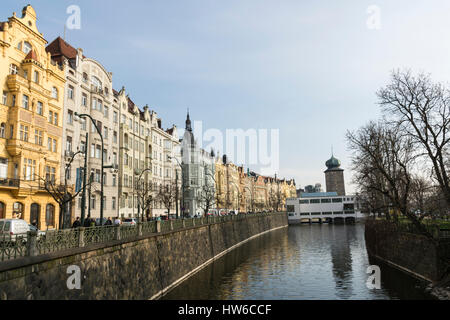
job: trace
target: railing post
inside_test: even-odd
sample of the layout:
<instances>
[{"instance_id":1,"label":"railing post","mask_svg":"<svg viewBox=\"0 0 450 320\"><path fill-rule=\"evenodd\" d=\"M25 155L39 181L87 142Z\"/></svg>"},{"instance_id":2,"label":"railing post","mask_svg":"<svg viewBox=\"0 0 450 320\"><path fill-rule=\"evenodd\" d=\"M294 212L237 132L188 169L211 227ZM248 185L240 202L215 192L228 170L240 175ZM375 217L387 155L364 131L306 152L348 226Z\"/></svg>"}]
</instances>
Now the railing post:
<instances>
[{"instance_id":1,"label":"railing post","mask_svg":"<svg viewBox=\"0 0 450 320\"><path fill-rule=\"evenodd\" d=\"M196 218L192 218L193 223L192 223L194 227L196 225L195 221L196 223Z\"/></svg>"},{"instance_id":2,"label":"railing post","mask_svg":"<svg viewBox=\"0 0 450 320\"><path fill-rule=\"evenodd\" d=\"M161 233L161 222L162 221L158 220L156 222L156 231L157 233Z\"/></svg>"},{"instance_id":3,"label":"railing post","mask_svg":"<svg viewBox=\"0 0 450 320\"><path fill-rule=\"evenodd\" d=\"M115 240L121 240L120 227L120 225L117 225L115 231Z\"/></svg>"},{"instance_id":4,"label":"railing post","mask_svg":"<svg viewBox=\"0 0 450 320\"><path fill-rule=\"evenodd\" d=\"M37 256L38 254L37 245L36 247L37 236L37 232L35 231L28 231L27 234L27 245L26 243L27 249L27 256ZM18 241L17 239L16 237L16 241Z\"/></svg>"},{"instance_id":5,"label":"railing post","mask_svg":"<svg viewBox=\"0 0 450 320\"><path fill-rule=\"evenodd\" d=\"M142 236L143 232L142 234L142 223L140 222L139 221L137 225L138 229L138 236Z\"/></svg>"},{"instance_id":6,"label":"railing post","mask_svg":"<svg viewBox=\"0 0 450 320\"><path fill-rule=\"evenodd\" d=\"M78 229L74 229L74 230L79 232L78 237L78 245L79 247L83 247L85 246L84 237L84 232L85 228L83 227L79 227Z\"/></svg>"},{"instance_id":7,"label":"railing post","mask_svg":"<svg viewBox=\"0 0 450 320\"><path fill-rule=\"evenodd\" d=\"M186 227L185 220L183 217L182 221L182 225L183 229Z\"/></svg>"},{"instance_id":8,"label":"railing post","mask_svg":"<svg viewBox=\"0 0 450 320\"><path fill-rule=\"evenodd\" d=\"M173 231L173 220L169 220L170 224L170 230Z\"/></svg>"}]
</instances>

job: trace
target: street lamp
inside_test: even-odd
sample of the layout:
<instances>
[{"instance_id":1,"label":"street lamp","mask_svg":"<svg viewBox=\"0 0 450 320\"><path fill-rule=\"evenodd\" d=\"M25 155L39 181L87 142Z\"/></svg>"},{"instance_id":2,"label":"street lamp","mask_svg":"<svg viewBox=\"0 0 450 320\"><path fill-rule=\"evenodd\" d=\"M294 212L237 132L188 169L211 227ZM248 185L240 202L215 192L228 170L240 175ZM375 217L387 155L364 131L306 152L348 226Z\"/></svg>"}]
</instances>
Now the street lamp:
<instances>
[{"instance_id":1,"label":"street lamp","mask_svg":"<svg viewBox=\"0 0 450 320\"><path fill-rule=\"evenodd\" d=\"M103 225L103 220L104 200L104 169L107 168L113 168L113 166L112 165L108 166L104 166L104 142L102 134L95 121L89 114L79 114L76 112L73 114L77 117L82 118L86 118L86 117L90 119L100 137L102 146L101 163L101 189L100 194L101 192L100 213L100 225ZM88 144L86 140L86 149L88 146Z\"/></svg>"}]
</instances>

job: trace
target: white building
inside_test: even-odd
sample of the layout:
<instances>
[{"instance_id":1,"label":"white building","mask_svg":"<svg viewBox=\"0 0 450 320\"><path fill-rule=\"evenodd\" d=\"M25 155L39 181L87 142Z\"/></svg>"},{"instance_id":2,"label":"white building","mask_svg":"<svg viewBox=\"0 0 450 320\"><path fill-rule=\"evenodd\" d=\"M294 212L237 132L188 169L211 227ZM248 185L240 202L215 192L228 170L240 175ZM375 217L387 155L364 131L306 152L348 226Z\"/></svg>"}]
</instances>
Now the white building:
<instances>
[{"instance_id":1,"label":"white building","mask_svg":"<svg viewBox=\"0 0 450 320\"><path fill-rule=\"evenodd\" d=\"M319 193L302 193L299 198L288 198L286 202L287 206L288 218L289 223L312 222L313 219L317 219L320 222L325 222L354 221L361 216L360 208L355 195L350 195L338 196L336 192L321 192Z\"/></svg>"}]
</instances>

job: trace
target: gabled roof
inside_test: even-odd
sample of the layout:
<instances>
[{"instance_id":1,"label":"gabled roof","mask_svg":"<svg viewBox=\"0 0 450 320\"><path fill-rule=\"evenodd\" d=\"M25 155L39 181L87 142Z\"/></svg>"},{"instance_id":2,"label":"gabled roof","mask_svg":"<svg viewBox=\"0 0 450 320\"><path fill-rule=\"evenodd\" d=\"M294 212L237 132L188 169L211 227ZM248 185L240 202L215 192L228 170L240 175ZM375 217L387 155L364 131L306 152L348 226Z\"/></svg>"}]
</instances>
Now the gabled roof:
<instances>
[{"instance_id":1,"label":"gabled roof","mask_svg":"<svg viewBox=\"0 0 450 320\"><path fill-rule=\"evenodd\" d=\"M24 60L34 60L38 62L39 62L39 61L36 54L34 50L32 49L27 55Z\"/></svg>"}]
</instances>

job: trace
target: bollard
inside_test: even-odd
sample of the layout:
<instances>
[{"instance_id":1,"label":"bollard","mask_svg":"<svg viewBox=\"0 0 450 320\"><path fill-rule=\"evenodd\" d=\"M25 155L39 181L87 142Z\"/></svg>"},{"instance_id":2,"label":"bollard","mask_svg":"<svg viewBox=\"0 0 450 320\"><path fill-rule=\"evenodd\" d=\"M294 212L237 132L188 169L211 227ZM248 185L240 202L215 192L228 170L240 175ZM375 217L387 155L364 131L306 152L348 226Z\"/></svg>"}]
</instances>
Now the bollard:
<instances>
[{"instance_id":1,"label":"bollard","mask_svg":"<svg viewBox=\"0 0 450 320\"><path fill-rule=\"evenodd\" d=\"M162 221L158 220L156 222L156 232L159 233L161 232L161 222Z\"/></svg>"},{"instance_id":2,"label":"bollard","mask_svg":"<svg viewBox=\"0 0 450 320\"><path fill-rule=\"evenodd\" d=\"M37 237L37 232L35 231L28 231L27 234L27 245L26 243L27 251L27 256L37 256L38 254L37 245L36 247ZM17 237L16 240L17 241L18 241Z\"/></svg>"},{"instance_id":3,"label":"bollard","mask_svg":"<svg viewBox=\"0 0 450 320\"><path fill-rule=\"evenodd\" d=\"M85 246L84 237L84 232L85 228L83 227L79 227L79 228L75 230L78 231L79 235L78 233L78 245L79 247L83 247Z\"/></svg>"}]
</instances>

